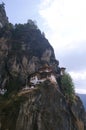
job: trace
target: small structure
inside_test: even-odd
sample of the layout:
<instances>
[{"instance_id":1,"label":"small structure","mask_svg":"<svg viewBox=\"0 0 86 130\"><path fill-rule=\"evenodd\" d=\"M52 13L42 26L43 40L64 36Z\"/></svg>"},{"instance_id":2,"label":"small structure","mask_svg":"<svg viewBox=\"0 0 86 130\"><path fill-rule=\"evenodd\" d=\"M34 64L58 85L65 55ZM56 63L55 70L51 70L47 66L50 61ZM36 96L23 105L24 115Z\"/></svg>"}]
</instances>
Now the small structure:
<instances>
[{"instance_id":1,"label":"small structure","mask_svg":"<svg viewBox=\"0 0 86 130\"><path fill-rule=\"evenodd\" d=\"M7 90L3 88L4 89L0 89L0 94L3 95L7 92Z\"/></svg>"},{"instance_id":2,"label":"small structure","mask_svg":"<svg viewBox=\"0 0 86 130\"><path fill-rule=\"evenodd\" d=\"M57 83L55 75L52 73L51 72L50 76L47 76L47 79L51 81L53 83Z\"/></svg>"},{"instance_id":3,"label":"small structure","mask_svg":"<svg viewBox=\"0 0 86 130\"><path fill-rule=\"evenodd\" d=\"M31 74L30 79L30 84L36 85L38 83L39 79L39 75L36 71L36 73Z\"/></svg>"},{"instance_id":4,"label":"small structure","mask_svg":"<svg viewBox=\"0 0 86 130\"><path fill-rule=\"evenodd\" d=\"M30 84L34 84L33 85L39 84L47 80L49 80L53 83L57 83L56 78L53 72L52 71L51 67L47 66L43 66L45 67L40 68L38 72L35 73L30 76Z\"/></svg>"},{"instance_id":5,"label":"small structure","mask_svg":"<svg viewBox=\"0 0 86 130\"><path fill-rule=\"evenodd\" d=\"M66 68L65 67L61 67L61 75L64 75L65 73Z\"/></svg>"},{"instance_id":6,"label":"small structure","mask_svg":"<svg viewBox=\"0 0 86 130\"><path fill-rule=\"evenodd\" d=\"M30 78L30 84L34 85L39 84L45 81L47 79L45 78L41 78L41 77L40 73L34 73Z\"/></svg>"}]
</instances>

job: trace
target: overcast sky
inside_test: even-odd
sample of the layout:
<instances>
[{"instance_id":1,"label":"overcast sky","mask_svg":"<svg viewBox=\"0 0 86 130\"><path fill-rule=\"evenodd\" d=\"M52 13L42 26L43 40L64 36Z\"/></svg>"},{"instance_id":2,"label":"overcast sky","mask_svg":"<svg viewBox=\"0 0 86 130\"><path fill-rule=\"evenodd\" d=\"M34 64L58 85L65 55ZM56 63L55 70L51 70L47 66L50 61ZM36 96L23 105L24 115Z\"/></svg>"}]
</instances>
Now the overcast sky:
<instances>
[{"instance_id":1,"label":"overcast sky","mask_svg":"<svg viewBox=\"0 0 86 130\"><path fill-rule=\"evenodd\" d=\"M27 22L28 19L36 20L37 22L37 24L41 31L43 31L45 34L50 43L54 48L56 57L59 61L60 62L60 66L63 66L67 68L67 73L68 71L71 75L75 84L76 91L80 93L86 93L86 0L13 0L15 1L9 0L3 0L3 1L5 4L6 11L9 18L9 21L13 23L13 24L18 23L23 23Z\"/></svg>"}]
</instances>

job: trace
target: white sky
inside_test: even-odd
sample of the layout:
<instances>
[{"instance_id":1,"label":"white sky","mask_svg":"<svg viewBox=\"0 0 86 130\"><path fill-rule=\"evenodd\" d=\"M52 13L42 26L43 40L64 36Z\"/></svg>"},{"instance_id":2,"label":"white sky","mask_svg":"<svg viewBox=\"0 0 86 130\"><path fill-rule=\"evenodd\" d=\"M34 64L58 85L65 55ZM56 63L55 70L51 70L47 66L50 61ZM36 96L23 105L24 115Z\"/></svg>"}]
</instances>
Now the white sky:
<instances>
[{"instance_id":1,"label":"white sky","mask_svg":"<svg viewBox=\"0 0 86 130\"><path fill-rule=\"evenodd\" d=\"M49 38L49 39L55 46L56 47L57 45L58 50L62 48L62 49L73 48L75 46L75 42L82 41L82 40L86 40L86 8L86 0L44 0L42 4L41 2L40 10L39 12L41 16L45 19L46 26L48 26L51 30L51 35L49 34L47 34ZM51 36L52 34L52 38Z\"/></svg>"},{"instance_id":2,"label":"white sky","mask_svg":"<svg viewBox=\"0 0 86 130\"><path fill-rule=\"evenodd\" d=\"M9 20L13 23L17 23L21 22L22 23L27 22L27 20L31 18L31 19L36 20L40 29L45 32L46 36L48 39L50 43L54 48L56 57L60 62L60 66L64 66L68 69L67 70L71 75L74 80L75 85L76 87L76 91L78 91L80 93L86 93L86 82L85 84L86 78L86 0L33 0L35 1L29 0L17 0L13 1L7 0L3 0L6 5L6 9Z\"/></svg>"}]
</instances>

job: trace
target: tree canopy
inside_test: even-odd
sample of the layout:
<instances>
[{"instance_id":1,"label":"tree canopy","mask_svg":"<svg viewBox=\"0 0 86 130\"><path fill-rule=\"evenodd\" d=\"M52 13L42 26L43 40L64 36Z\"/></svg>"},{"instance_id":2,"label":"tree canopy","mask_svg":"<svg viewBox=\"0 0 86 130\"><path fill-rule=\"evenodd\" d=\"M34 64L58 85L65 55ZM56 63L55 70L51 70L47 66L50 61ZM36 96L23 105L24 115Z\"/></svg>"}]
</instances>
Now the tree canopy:
<instances>
[{"instance_id":1,"label":"tree canopy","mask_svg":"<svg viewBox=\"0 0 86 130\"><path fill-rule=\"evenodd\" d=\"M75 93L73 80L72 79L69 73L65 72L63 76L62 75L62 80L61 81L63 93L66 97L68 100L73 101Z\"/></svg>"}]
</instances>

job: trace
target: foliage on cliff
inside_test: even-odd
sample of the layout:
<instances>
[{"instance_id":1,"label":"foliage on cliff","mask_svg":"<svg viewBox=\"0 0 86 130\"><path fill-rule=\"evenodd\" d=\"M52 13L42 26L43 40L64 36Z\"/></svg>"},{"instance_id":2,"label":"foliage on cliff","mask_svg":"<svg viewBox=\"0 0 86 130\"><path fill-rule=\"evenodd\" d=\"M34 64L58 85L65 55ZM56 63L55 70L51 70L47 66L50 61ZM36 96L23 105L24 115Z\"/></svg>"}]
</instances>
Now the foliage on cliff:
<instances>
[{"instance_id":1,"label":"foliage on cliff","mask_svg":"<svg viewBox=\"0 0 86 130\"><path fill-rule=\"evenodd\" d=\"M70 73L65 72L64 75L62 75L61 83L62 85L63 94L66 96L67 100L72 101L74 100L75 93L73 80L72 79L70 75L68 74Z\"/></svg>"}]
</instances>

